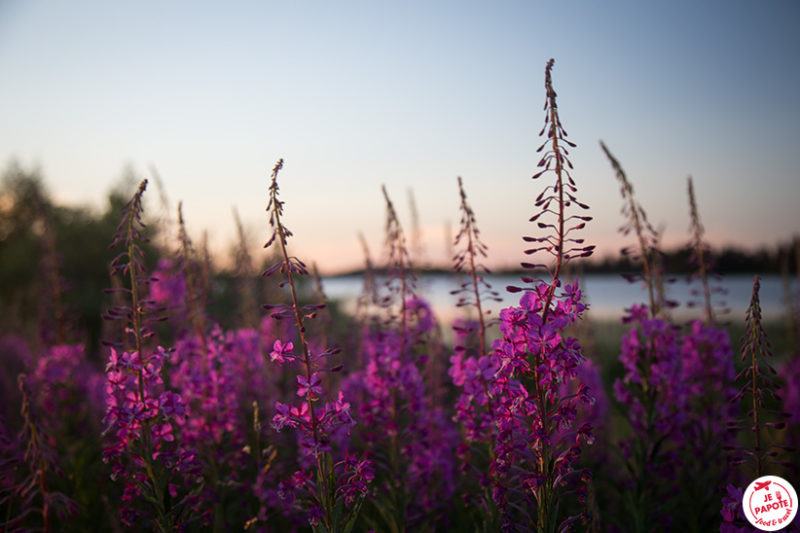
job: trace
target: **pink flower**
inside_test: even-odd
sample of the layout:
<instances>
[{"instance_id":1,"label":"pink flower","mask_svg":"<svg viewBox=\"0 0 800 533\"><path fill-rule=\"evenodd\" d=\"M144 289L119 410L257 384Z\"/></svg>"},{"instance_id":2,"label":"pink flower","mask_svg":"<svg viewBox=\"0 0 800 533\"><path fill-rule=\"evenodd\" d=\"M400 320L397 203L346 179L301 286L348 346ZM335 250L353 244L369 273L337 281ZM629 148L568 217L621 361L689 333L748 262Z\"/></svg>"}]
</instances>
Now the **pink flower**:
<instances>
[{"instance_id":1,"label":"pink flower","mask_svg":"<svg viewBox=\"0 0 800 533\"><path fill-rule=\"evenodd\" d=\"M284 344L280 340L276 340L273 345L273 350L270 354L271 361L280 363L284 363L288 359L294 358L294 355L290 353L294 347L292 342L290 341Z\"/></svg>"},{"instance_id":2,"label":"pink flower","mask_svg":"<svg viewBox=\"0 0 800 533\"><path fill-rule=\"evenodd\" d=\"M314 372L308 381L304 376L300 375L297 376L298 387L297 391L297 395L303 397L310 392L311 399L319 397L322 392L321 381L318 373Z\"/></svg>"}]
</instances>

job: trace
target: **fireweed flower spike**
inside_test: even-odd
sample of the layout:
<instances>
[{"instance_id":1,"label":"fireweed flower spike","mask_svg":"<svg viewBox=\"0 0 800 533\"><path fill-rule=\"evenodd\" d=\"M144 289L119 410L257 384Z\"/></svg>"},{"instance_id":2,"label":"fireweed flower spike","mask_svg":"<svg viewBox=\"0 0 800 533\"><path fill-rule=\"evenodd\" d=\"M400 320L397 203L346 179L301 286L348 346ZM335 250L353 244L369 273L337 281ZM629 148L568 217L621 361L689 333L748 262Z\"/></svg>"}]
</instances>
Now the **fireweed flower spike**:
<instances>
[{"instance_id":1,"label":"fireweed flower spike","mask_svg":"<svg viewBox=\"0 0 800 533\"><path fill-rule=\"evenodd\" d=\"M330 348L315 354L309 345L305 320L313 317L323 305L300 305L297 293L295 276L309 275L305 264L296 257L288 256L287 239L293 234L281 221L284 202L279 201L277 176L284 164L281 158L272 170L267 209L272 234L265 246L279 245L280 260L263 274L270 275L280 272L286 277L282 286L289 286L291 303L265 306L274 318L292 320L297 330L298 347L291 341L275 341L269 358L278 363L295 363L302 369L297 378L297 394L302 400L297 406L276 401L272 427L279 430L287 426L298 431L301 469L283 484L285 497L296 491L307 495L302 504L308 520L314 530L327 532L346 531L353 527L366 494L367 484L373 478L369 461L355 461L345 453L344 461L334 462L332 443L341 439L340 434L348 431L355 424L350 408L340 392L337 398L320 406L324 394L320 373L340 370L342 366L326 367L324 362L339 350ZM313 469L313 474L306 472L306 468Z\"/></svg>"},{"instance_id":2,"label":"fireweed flower spike","mask_svg":"<svg viewBox=\"0 0 800 533\"><path fill-rule=\"evenodd\" d=\"M3 469L17 462L21 464L16 469L24 473L24 477L18 482L0 483L0 506L7 505L8 515L0 517L0 526L5 531L25 531L30 524L28 514L40 514L41 531L49 533L57 516L61 521L78 512L78 504L64 494L51 487L53 475L62 476L55 439L42 425L39 414L32 404L32 396L27 375L20 374L17 380L22 399L21 414L24 421L16 443L19 447L24 443L26 449L9 453L13 447L10 442L6 444L0 437L0 482L12 469L7 471ZM6 455L13 455L8 464L4 460ZM13 508L19 509L19 514L11 515ZM0 424L5 431L4 421L0 418Z\"/></svg>"},{"instance_id":3,"label":"fireweed flower spike","mask_svg":"<svg viewBox=\"0 0 800 533\"><path fill-rule=\"evenodd\" d=\"M681 456L680 483L687 489L680 494L684 501L680 504L687 512L681 514L682 523L674 525L682 529L697 530L713 529L719 520L718 496L720 490L731 477L726 458L719 450L732 444L736 437L729 427L730 421L736 418L736 410L730 401L736 393L734 358L728 331L716 324L717 317L727 311L717 302L713 301L712 295L725 293L721 287L712 286L711 277L718 277L713 274L710 250L703 239L704 232L695 198L693 182L690 176L687 181L691 237L689 245L691 251L690 264L697 270L688 277L689 283L698 279L701 289L691 288L692 296L701 298L704 320L696 319L686 324L679 340L680 378L686 395L685 422L682 432L685 439L677 448ZM697 302L690 302L692 308Z\"/></svg>"},{"instance_id":4,"label":"fireweed flower spike","mask_svg":"<svg viewBox=\"0 0 800 533\"><path fill-rule=\"evenodd\" d=\"M179 238L180 244L179 259L186 285L185 298L185 307L188 313L189 325L196 336L202 341L204 353L208 352L204 306L204 295L200 294L198 279L198 263L195 259L195 254L192 243L185 226L182 210L182 203L179 201L178 208Z\"/></svg>"},{"instance_id":5,"label":"fireweed flower spike","mask_svg":"<svg viewBox=\"0 0 800 533\"><path fill-rule=\"evenodd\" d=\"M387 266L388 270L387 287L388 295L381 301L387 310L389 318L386 325L391 325L395 318L400 319L401 343L399 352L404 354L406 345L411 340L406 338L408 313L406 308L408 300L414 297L416 279L406 244L405 235L399 221L393 204L384 185L382 191L387 207L386 234L386 247L388 255ZM399 303L399 311L392 308L394 303Z\"/></svg>"},{"instance_id":6,"label":"fireweed flower spike","mask_svg":"<svg viewBox=\"0 0 800 533\"><path fill-rule=\"evenodd\" d=\"M637 238L638 250L623 248L622 254L629 257L634 261L641 261L642 271L641 275L625 276L632 282L640 279L648 290L648 310L651 316L665 317L666 310L674 304L666 300L664 289L664 279L661 253L659 249L659 234L648 221L645 210L635 199L633 187L617 159L613 156L604 143L600 141L601 147L615 172L620 185L621 194L623 198L622 214L626 218L626 222L619 230L622 235L626 236L633 231Z\"/></svg>"},{"instance_id":7,"label":"fireweed flower spike","mask_svg":"<svg viewBox=\"0 0 800 533\"><path fill-rule=\"evenodd\" d=\"M498 479L493 495L503 513L504 528L522 527L528 521L539 531L553 531L566 528L581 516L564 517L562 500L576 485L583 504L585 486L579 478L580 472L573 468L580 455L582 443L592 443L591 426L576 422L577 402L592 402L587 386L578 386L578 393L563 397L559 394L562 384L571 382L584 358L577 340L566 335L565 328L580 318L585 308L577 281L562 287L560 277L564 264L573 258L590 256L595 247L574 236L592 217L570 213L576 207L584 211L589 207L576 199L577 187L570 173L572 165L568 158L568 147L573 147L560 120L552 80L553 60L549 60L545 72L545 125L539 134L546 138L538 150L542 154L534 180L550 172L554 175L555 183L544 188L534 203L539 212L531 218L546 235L537 237L524 237L524 241L539 245L524 252L529 255L542 254L554 263L523 263L523 267L531 269L543 268L551 278L546 281L526 276L521 281L533 285L525 288L509 287L510 292L524 291L518 306L503 309L500 314L501 337L493 345L497 369L492 393L499 403L497 420L498 435L492 467ZM521 511L526 508L532 510L531 516Z\"/></svg>"},{"instance_id":8,"label":"fireweed flower spike","mask_svg":"<svg viewBox=\"0 0 800 533\"><path fill-rule=\"evenodd\" d=\"M776 465L786 467L790 465L780 462L777 447L770 445L768 439L771 430L785 429L787 413L767 409L767 402L781 402L782 398L776 392L778 385L773 377L778 374L765 358L772 356L770 343L763 328L759 293L760 289L760 278L755 276L751 301L747 310L745 334L742 339L742 361L748 363L735 378L740 387L733 399L734 404L738 406L744 398L748 408L747 415L749 420L742 420L733 428L739 431L751 431L751 447L733 447L733 464L750 463L752 469L749 475L756 478L765 475L767 466ZM768 419L769 414L774 415L773 420Z\"/></svg>"},{"instance_id":9,"label":"fireweed flower spike","mask_svg":"<svg viewBox=\"0 0 800 533\"><path fill-rule=\"evenodd\" d=\"M627 512L632 518L634 531L647 531L652 523L665 523L669 518L668 513L658 514L658 504L664 501L664 495L658 492L665 484L652 482L653 479L674 479L679 470L677 451L685 444L686 406L687 395L680 362L680 338L677 328L663 319L650 317L647 306L634 305L623 321L633 326L624 334L619 358L624 370L623 376L614 382L613 389L616 400L626 409L632 432L630 437L621 442L620 446L630 479L621 485Z\"/></svg>"},{"instance_id":10,"label":"fireweed flower spike","mask_svg":"<svg viewBox=\"0 0 800 533\"><path fill-rule=\"evenodd\" d=\"M185 448L195 451L202 470L203 484L194 493L194 518L198 518L206 525L213 523L217 525L237 523L228 511L234 502L242 504L241 487L255 480L264 458L259 450L254 454L244 450L261 449L250 445L252 430L244 421L245 413L249 413L253 400L269 406L275 400L273 378L266 370L267 361L263 358L262 349L272 344L273 338L261 340L257 332L250 327L226 332L217 325L210 327L205 311L208 283L204 281L203 266L188 237L180 203L178 209L178 247L175 264L166 271L157 271L158 282L151 284L151 294L161 293L159 301L178 302L180 306L169 318L177 339L169 357L169 364L163 366L164 381L170 391L179 395L185 411L190 414L175 435ZM254 491L253 498L261 503L263 492ZM162 284L160 292L154 289Z\"/></svg>"},{"instance_id":11,"label":"fireweed flower spike","mask_svg":"<svg viewBox=\"0 0 800 533\"><path fill-rule=\"evenodd\" d=\"M455 336L454 351L449 372L454 384L463 389L455 404L456 411L455 419L462 424L465 442L459 446L459 456L462 463L461 467L468 479L477 476L479 487L470 491L481 494L480 505L485 513L486 529L497 529L499 525L497 508L491 495L491 485L497 483L496 479L490 483L486 473L489 469L488 464L495 460L497 401L492 392L495 375L498 369L498 362L494 353L487 353L486 329L497 320L488 320L488 311L484 311L482 304L486 301L500 301L498 295L482 276L490 272L481 262L487 255L488 248L481 242L474 212L468 202L461 176L458 180L461 214L460 229L454 240L454 247L463 246L453 255L454 269L457 273L465 272L470 277L451 293L460 295L457 306L475 310L477 318L457 319L453 325Z\"/></svg>"},{"instance_id":12,"label":"fireweed flower spike","mask_svg":"<svg viewBox=\"0 0 800 533\"><path fill-rule=\"evenodd\" d=\"M703 292L703 300L706 324L712 325L715 320L711 294L712 291L708 279L710 275L710 251L707 245L703 240L704 229L701 223L695 197L693 181L690 175L687 179L687 192L689 201L692 235L690 245L692 252L691 261L697 268L696 276L700 279Z\"/></svg>"},{"instance_id":13,"label":"fireweed flower spike","mask_svg":"<svg viewBox=\"0 0 800 533\"><path fill-rule=\"evenodd\" d=\"M624 370L623 377L614 381L613 390L616 399L626 410L631 429L631 436L619 443L630 479L621 485L627 512L632 515L634 531L646 531L650 523L663 523L669 519L668 514L657 514L657 508L664 495L657 492L664 484L650 482L656 478L674 479L679 470L679 459L676 451L685 443L686 391L682 378L680 362L680 339L677 328L663 319L649 317L647 306L634 305L623 321L633 326L624 334L619 358Z\"/></svg>"},{"instance_id":14,"label":"fireweed flower spike","mask_svg":"<svg viewBox=\"0 0 800 533\"><path fill-rule=\"evenodd\" d=\"M429 303L414 294L414 277L403 231L387 192L383 188L387 211L386 236L387 278L378 302L383 312L382 320L367 320L361 340L362 357L366 360L365 368L360 372L350 375L344 384L347 394L358 408L359 422L357 437L364 442L375 458L377 493L370 500L367 515L376 517L371 525L377 530L398 530L421 527L446 509L446 503L454 488L454 464L453 457L457 436L454 425L441 402L434 401L438 377L426 380L438 362L434 359L440 351L435 335L437 325Z\"/></svg>"},{"instance_id":15,"label":"fireweed flower spike","mask_svg":"<svg viewBox=\"0 0 800 533\"><path fill-rule=\"evenodd\" d=\"M359 233L358 237L364 254L364 278L361 292L356 303L356 310L355 315L357 320L362 327L368 326L368 322L373 318L372 314L372 306L378 303L378 286L376 280L375 271L370 254L369 247L363 234Z\"/></svg>"},{"instance_id":16,"label":"fireweed flower spike","mask_svg":"<svg viewBox=\"0 0 800 533\"><path fill-rule=\"evenodd\" d=\"M137 191L122 211L122 218L109 248L115 248L122 245L123 249L111 262L111 276L120 276L126 279L122 287L111 289L106 292L117 292L124 296L120 299L125 303L121 306L112 306L103 316L108 320L122 321L126 324L124 341L112 344L117 347L121 347L142 353L144 341L154 336L149 323L161 320L157 315L163 310L154 301L144 297L152 280L147 274L142 250L139 244L149 241L145 235L145 226L142 220L142 198L148 183L146 179L141 182ZM129 298L129 304L124 301Z\"/></svg>"},{"instance_id":17,"label":"fireweed flower spike","mask_svg":"<svg viewBox=\"0 0 800 533\"><path fill-rule=\"evenodd\" d=\"M626 510L631 514L636 531L650 530L652 523L659 522L674 529L707 530L718 521L717 494L725 479L728 469L717 451L731 441L732 435L726 426L733 413L729 402L735 391L732 386L734 375L733 356L727 331L715 327L709 289L705 309L706 321L694 320L683 330L671 322L664 311L670 304L663 296L657 236L648 222L644 209L634 201L632 188L619 163L601 143L621 184L624 203L622 212L628 220L621 230L624 235L634 231L639 243L638 254L643 273L632 277L642 279L648 291L649 305L633 305L622 321L632 326L623 336L619 360L623 364L624 374L612 386L617 400L625 410L633 432L620 444L630 479L621 484ZM692 226L692 246L701 263L698 267L707 287L708 262L702 241L702 231L691 185L689 191ZM667 498L664 485L651 482L657 476L687 487L673 498ZM675 499L686 513L674 514L662 504L669 499Z\"/></svg>"},{"instance_id":18,"label":"fireweed flower spike","mask_svg":"<svg viewBox=\"0 0 800 533\"><path fill-rule=\"evenodd\" d=\"M687 278L690 283L698 279L700 280L701 289L692 288L691 292L693 297L699 297L702 289L702 303L705 314L705 323L711 326L719 324L718 318L726 314L730 311L724 300L727 290L720 285L721 276L714 271L715 263L710 247L704 239L704 230L695 198L694 185L690 175L687 179L687 190L689 203L691 224L691 237L688 248L692 251L688 261L696 270ZM689 306L695 306L698 302L690 301Z\"/></svg>"},{"instance_id":19,"label":"fireweed flower spike","mask_svg":"<svg viewBox=\"0 0 800 533\"><path fill-rule=\"evenodd\" d=\"M741 505L743 488L752 480L768 473L775 473L775 468L796 469L796 462L782 462L780 452L784 452L791 459L797 451L787 446L781 447L769 442L771 430L783 430L788 413L767 409L767 402L781 402L775 391L777 384L772 377L776 372L766 359L772 355L769 341L763 328L760 299L760 278L755 276L750 304L746 312L745 333L742 339L741 360L746 364L735 378L740 387L732 401L737 411L743 399L747 408L746 416L732 424L732 429L740 433L749 434L745 445L728 446L731 466L748 465L735 480L739 485L729 484L727 488L728 495L722 499L722 523L719 532L726 533L752 530L744 520ZM771 422L767 417L773 415ZM778 470L778 475L784 474Z\"/></svg>"},{"instance_id":20,"label":"fireweed flower spike","mask_svg":"<svg viewBox=\"0 0 800 533\"><path fill-rule=\"evenodd\" d=\"M489 269L480 261L487 256L488 247L480 240L480 233L477 226L475 214L468 202L461 177L457 177L460 197L461 222L459 231L454 240L454 248L463 243L463 250L458 250L453 259L455 272L466 272L469 276L469 281L462 284L460 288L452 292L452 294L462 294L456 306L474 307L477 314L478 327L478 352L481 357L487 352L486 329L492 324L487 322L488 311L484 311L482 307L482 301L501 301L498 294L484 278L484 274L490 274Z\"/></svg>"},{"instance_id":21,"label":"fireweed flower spike","mask_svg":"<svg viewBox=\"0 0 800 533\"><path fill-rule=\"evenodd\" d=\"M129 285L118 290L130 298L130 307L114 307L107 312L106 318L126 321L126 327L135 351L121 351L111 348L106 371L107 380L105 388L107 410L105 419L107 440L103 453L105 462L111 465L113 478L124 484L121 518L124 524L150 518L153 528L162 531L171 531L183 524L192 512L193 491L198 485L198 468L195 453L183 446L179 436L180 428L186 421L187 412L181 396L165 388L161 370L169 353L162 348L152 349L144 344L152 334L147 325L156 309L154 303L143 298L151 279L145 274L144 257L139 244L143 239L142 196L148 183L145 179L123 211L123 218L111 247L124 243L126 249L112 261L113 272L128 276ZM149 513L142 513L138 504L142 501L149 503Z\"/></svg>"}]
</instances>

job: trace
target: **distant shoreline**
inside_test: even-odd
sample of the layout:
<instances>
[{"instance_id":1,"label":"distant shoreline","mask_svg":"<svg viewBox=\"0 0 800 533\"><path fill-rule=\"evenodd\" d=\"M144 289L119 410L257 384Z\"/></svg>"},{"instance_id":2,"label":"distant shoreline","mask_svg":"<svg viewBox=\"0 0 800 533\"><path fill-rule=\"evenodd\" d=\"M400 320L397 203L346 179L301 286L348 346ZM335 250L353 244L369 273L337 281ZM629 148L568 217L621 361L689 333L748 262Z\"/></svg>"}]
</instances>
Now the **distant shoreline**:
<instances>
[{"instance_id":1,"label":"distant shoreline","mask_svg":"<svg viewBox=\"0 0 800 533\"><path fill-rule=\"evenodd\" d=\"M788 273L789 277L800 277L795 242L790 241L752 251L741 248L725 247L719 250L710 250L713 263L713 272L720 275L731 274L741 274L760 275ZM627 256L621 254L616 257L590 258L572 263L573 271L582 273L603 274L633 274L641 272L641 266ZM661 253L664 269L668 276L688 275L696 271L691 260L692 250L688 248L679 248ZM439 265L426 265L415 271L426 275L449 274L453 273L452 267ZM512 275L531 274L530 270L509 265L491 270L494 275ZM329 274L325 277L340 277L363 275L365 269L357 268ZM373 268L374 274L381 275L387 273L384 267Z\"/></svg>"}]
</instances>

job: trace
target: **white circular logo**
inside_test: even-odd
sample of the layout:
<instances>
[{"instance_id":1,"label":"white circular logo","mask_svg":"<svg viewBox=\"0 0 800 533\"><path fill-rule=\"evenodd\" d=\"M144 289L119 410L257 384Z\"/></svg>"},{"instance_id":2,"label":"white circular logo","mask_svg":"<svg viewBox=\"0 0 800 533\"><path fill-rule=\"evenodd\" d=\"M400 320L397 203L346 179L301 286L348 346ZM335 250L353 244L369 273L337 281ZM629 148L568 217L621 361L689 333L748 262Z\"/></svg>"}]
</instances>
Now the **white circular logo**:
<instances>
[{"instance_id":1,"label":"white circular logo","mask_svg":"<svg viewBox=\"0 0 800 533\"><path fill-rule=\"evenodd\" d=\"M798 508L797 493L791 484L781 477L768 475L755 480L748 486L743 495L742 506L745 516L754 527L764 531L777 531L789 525L797 513Z\"/></svg>"}]
</instances>

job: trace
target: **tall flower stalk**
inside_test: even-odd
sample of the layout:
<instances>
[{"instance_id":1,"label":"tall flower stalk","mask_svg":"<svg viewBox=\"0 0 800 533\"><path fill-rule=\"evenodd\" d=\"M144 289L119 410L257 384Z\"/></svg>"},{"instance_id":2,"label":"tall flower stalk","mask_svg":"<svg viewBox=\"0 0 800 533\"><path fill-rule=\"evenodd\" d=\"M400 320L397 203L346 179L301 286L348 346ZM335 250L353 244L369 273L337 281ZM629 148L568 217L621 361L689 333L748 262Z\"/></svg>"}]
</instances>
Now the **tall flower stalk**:
<instances>
[{"instance_id":1,"label":"tall flower stalk","mask_svg":"<svg viewBox=\"0 0 800 533\"><path fill-rule=\"evenodd\" d=\"M309 344L305 320L313 317L325 304L300 305L295 277L309 275L306 266L299 258L288 255L287 240L293 234L281 221L284 203L279 199L278 174L284 165L281 158L272 170L267 209L272 234L265 247L278 243L281 260L266 271L265 276L279 272L285 276L284 286L288 285L291 299L289 304L268 305L274 318L289 319L294 322L299 343L299 353L292 353L295 348L292 341L276 340L269 358L278 363L297 362L302 370L297 377L297 395L303 399L299 406L276 402L272 426L279 430L287 426L298 430L301 452L301 466L308 465L314 470L311 476L302 468L295 473L290 483L294 490L305 491L309 497L305 504L308 521L316 531L327 532L349 531L353 528L365 496L368 482L372 479L371 463L346 453L342 460L334 461L332 444L340 438L336 435L348 430L355 422L350 413L350 404L344 401L342 394L323 406L319 403L323 396L321 373L340 371L342 366L326 367L324 361L339 350L330 348L314 354Z\"/></svg>"},{"instance_id":2,"label":"tall flower stalk","mask_svg":"<svg viewBox=\"0 0 800 533\"><path fill-rule=\"evenodd\" d=\"M687 179L687 190L690 212L690 219L691 239L689 245L691 249L690 261L697 270L689 279L699 278L701 285L703 306L706 325L715 325L718 315L727 312L723 305L715 311L715 304L712 294L724 294L725 290L718 286L712 286L711 279L715 277L711 252L708 245L704 240L704 228L701 222L695 196L693 180L690 175ZM697 290L692 291L696 294Z\"/></svg>"},{"instance_id":3,"label":"tall flower stalk","mask_svg":"<svg viewBox=\"0 0 800 533\"><path fill-rule=\"evenodd\" d=\"M364 255L364 270L362 288L360 293L357 299L355 315L357 321L363 328L367 327L370 320L374 318L372 314L372 306L378 303L378 286L375 271L368 244L362 232L358 236Z\"/></svg>"},{"instance_id":4,"label":"tall flower stalk","mask_svg":"<svg viewBox=\"0 0 800 533\"><path fill-rule=\"evenodd\" d=\"M743 339L742 360L746 361L747 355L751 356L749 363L742 372L745 384L740 391L744 396L746 390L750 397L751 407L753 442L752 459L754 463L754 477L759 477L763 476L764 452L762 445L762 426L764 420L760 418L761 412L765 406L764 401L764 395L771 393L771 389L764 387L766 380L770 380L768 376L761 372L761 366L765 365L771 369L764 359L765 356L771 355L770 345L762 326L760 300L759 296L760 284L759 278L755 276L751 301L747 311L746 320L746 333Z\"/></svg>"},{"instance_id":5,"label":"tall flower stalk","mask_svg":"<svg viewBox=\"0 0 800 533\"><path fill-rule=\"evenodd\" d=\"M419 220L419 213L413 189L408 188L408 198L411 224L410 241L410 256L411 262L417 269L421 269L424 256L424 247L422 239L422 233Z\"/></svg>"},{"instance_id":6,"label":"tall flower stalk","mask_svg":"<svg viewBox=\"0 0 800 533\"><path fill-rule=\"evenodd\" d=\"M633 304L622 321L632 326L623 336L619 359L624 369L623 376L614 382L613 389L617 402L627 410L631 434L619 443L628 478L620 484L624 509L631 517L631 526L634 531L649 531L653 524L668 524L673 515L662 507L663 494L659 493L661 485L652 481L662 477L675 478L680 460L677 451L683 443L687 412L687 388L680 357L681 341L679 330L670 320L667 311L671 303L666 300L658 234L648 220L645 210L635 199L633 187L619 162L601 140L600 144L616 175L623 200L622 213L626 220L620 231L623 236L634 233L638 246L623 249L623 254L640 263L642 272L627 277L629 281L641 280L647 291L647 304Z\"/></svg>"},{"instance_id":7,"label":"tall flower stalk","mask_svg":"<svg viewBox=\"0 0 800 533\"><path fill-rule=\"evenodd\" d=\"M760 279L755 275L751 300L747 311L745 324L746 330L742 340L742 361L746 364L736 377L736 381L741 385L733 400L735 404L745 401L748 419L735 426L738 431L749 429L751 446L734 448L734 464L750 463L753 476L759 477L765 474L768 465L782 464L776 460L777 452L767 441L769 428L782 429L786 426L785 419L787 413L772 411L767 408L767 402L778 402L782 400L776 391L778 385L772 376L778 374L766 359L772 356L770 343L763 327L760 299ZM776 416L771 420L767 417L771 414Z\"/></svg>"},{"instance_id":8,"label":"tall flower stalk","mask_svg":"<svg viewBox=\"0 0 800 533\"><path fill-rule=\"evenodd\" d=\"M462 180L459 175L458 182L461 214L460 229L454 240L454 248L461 244L464 248L455 253L453 258L455 271L459 273L466 272L469 277L468 281L462 284L460 288L451 293L456 294L462 294L456 306L474 307L477 316L478 326L478 352L481 357L487 352L486 330L490 324L487 320L488 311L484 310L482 301L500 301L499 295L485 279L484 275L492 273L482 262L487 256L488 247L480 240L480 233L478 229L474 212L467 199Z\"/></svg>"},{"instance_id":9,"label":"tall flower stalk","mask_svg":"<svg viewBox=\"0 0 800 533\"><path fill-rule=\"evenodd\" d=\"M683 493L685 502L680 505L689 511L682 516L685 523L680 526L691 531L704 531L714 527L719 520L718 493L730 476L726 458L718 452L736 438L728 426L736 415L730 399L736 394L734 358L728 331L717 325L718 316L727 311L712 297L725 292L721 287L712 285L712 280L719 277L714 274L711 252L704 238L704 230L695 196L693 180L689 176L687 183L690 223L690 264L695 270L688 278L689 283L699 279L700 288L691 288L691 294L699 299L704 318L692 320L686 325L680 340L680 380L683 384L686 399L683 435L685 442L677 448L682 455L681 482L688 489ZM695 306L698 302L690 301L689 306Z\"/></svg>"},{"instance_id":10,"label":"tall flower stalk","mask_svg":"<svg viewBox=\"0 0 800 533\"><path fill-rule=\"evenodd\" d=\"M501 301L497 294L483 277L490 272L482 262L487 256L488 247L481 241L475 214L467 199L462 180L458 177L461 216L460 229L453 242L453 247L462 246L453 256L455 273L464 273L469 277L452 294L460 295L457 306L475 310L476 318L471 313L464 319L457 320L453 326L455 333L454 354L451 358L450 374L455 385L462 389L455 405L456 411L455 419L462 424L465 442L459 449L463 471L471 478L479 481L480 505L485 512L484 529L497 529L499 522L498 510L491 494L492 486L498 484L494 472L486 473L487 468L495 459L497 428L494 423L497 412L498 401L492 392L494 377L497 367L493 355L488 352L487 329L494 321L488 319L488 311L484 310L485 301Z\"/></svg>"},{"instance_id":11,"label":"tall flower stalk","mask_svg":"<svg viewBox=\"0 0 800 533\"><path fill-rule=\"evenodd\" d=\"M162 348L151 349L145 342L153 335L148 325L157 309L153 301L144 297L150 279L147 275L140 243L145 240L142 218L142 198L148 181L144 179L123 212L123 217L111 246L124 245L124 250L111 262L112 274L120 274L128 278L128 284L116 290L129 298L130 306L113 306L106 314L106 318L124 321L134 350L118 352L112 347L106 369L107 381L105 389L107 410L105 420L107 441L103 452L105 461L112 466L112 478L124 483L123 501L127 504L120 510L124 524L131 524L142 518L151 518L153 529L166 532L181 526L191 519L194 490L199 482L195 454L181 444L179 432L187 417L186 407L180 395L166 389L163 379L163 366L170 354ZM138 509L137 500L147 502L150 512L148 517Z\"/></svg>"},{"instance_id":12,"label":"tall flower stalk","mask_svg":"<svg viewBox=\"0 0 800 533\"><path fill-rule=\"evenodd\" d=\"M364 330L361 346L366 365L363 371L350 377L346 384L357 402L362 429L359 434L376 458L377 485L381 488L365 516L376 530L403 531L408 527L419 528L442 508L443 499L452 493L452 450L455 446L454 428L446 416L441 404L433 400L437 393L436 355L440 353L435 336L437 324L430 306L424 299L415 295L415 277L403 230L385 186L382 191L386 202L386 222L385 253L387 258L385 286L377 301L384 315L381 321L372 321ZM425 380L426 375L435 379Z\"/></svg>"},{"instance_id":13,"label":"tall flower stalk","mask_svg":"<svg viewBox=\"0 0 800 533\"><path fill-rule=\"evenodd\" d=\"M0 483L0 507L7 506L7 516L0 516L0 526L5 531L18 531L27 530L31 516L39 515L41 530L47 533L53 531L53 524L57 522L56 518L63 520L69 515L75 515L79 509L77 503L51 486L54 475L63 476L54 438L41 423L40 416L34 408L27 376L20 373L17 381L22 400L21 411L23 426L17 444L25 442L25 450L11 461L22 463L15 466L24 473L24 478L8 487ZM11 447L0 440L0 473L8 474L2 470L8 466L3 459ZM11 514L15 506L19 506L19 512Z\"/></svg>"},{"instance_id":14,"label":"tall flower stalk","mask_svg":"<svg viewBox=\"0 0 800 533\"><path fill-rule=\"evenodd\" d=\"M385 245L387 252L387 285L389 293L381 302L387 308L390 324L395 317L400 319L399 329L401 333L399 353L404 353L408 342L407 333L407 321L408 317L407 308L407 302L414 294L416 280L404 233L393 204L384 185L382 191L386 203L387 215L385 227ZM397 302L400 306L399 311L391 308Z\"/></svg>"},{"instance_id":15,"label":"tall flower stalk","mask_svg":"<svg viewBox=\"0 0 800 533\"><path fill-rule=\"evenodd\" d=\"M781 460L781 449L791 458L796 451L788 446L778 446L770 430L783 430L786 426L786 419L789 413L769 409L768 404L782 401L776 392L777 384L772 377L776 372L766 359L772 356L770 343L763 327L760 297L760 279L755 275L753 285L751 300L746 312L745 333L742 339L741 359L744 365L736 378L739 389L732 401L736 410L745 405L745 416L732 423L731 429L746 436L744 443L725 447L730 453L730 463L734 466L745 465L747 472L739 472L740 478L731 480L741 485L729 484L727 488L727 496L722 498L722 523L720 529L721 533L730 533L749 530L745 524L741 507L743 486L753 479L768 474L782 474L781 469L796 469L796 462Z\"/></svg>"},{"instance_id":16,"label":"tall flower stalk","mask_svg":"<svg viewBox=\"0 0 800 533\"><path fill-rule=\"evenodd\" d=\"M589 207L576 199L577 187L571 175L572 164L568 158L569 149L576 145L570 141L559 117L552 77L553 59L545 68L545 125L539 133L546 138L537 151L542 153L534 180L550 172L556 181L545 187L534 203L539 212L531 218L546 235L522 238L539 246L524 251L527 255L544 254L552 263L522 263L523 268L544 270L550 279L544 280L526 276L521 279L533 287L508 287L511 292L524 292L519 306L502 309L500 316L501 337L493 346L498 366L493 393L499 397L498 435L494 465L501 482L495 487L494 496L505 514L504 521L506 527L527 522L541 532L566 528L583 514L564 517L563 497L577 488L582 504L585 484L578 483L580 475L585 482L589 473L574 469L583 443L592 442L591 427L587 424L576 427L576 407L579 402L592 402L588 388L581 384L576 393L565 396L560 395L561 386L572 381L584 358L577 339L567 336L564 329L579 319L585 307L577 281L562 288L560 277L564 266L570 260L591 255L595 247L574 236L592 217L570 213L573 205L585 211ZM521 495L535 514L514 516L523 509L516 501Z\"/></svg>"},{"instance_id":17,"label":"tall flower stalk","mask_svg":"<svg viewBox=\"0 0 800 533\"><path fill-rule=\"evenodd\" d=\"M661 254L659 248L659 234L649 222L644 209L635 199L633 187L619 162L611 153L604 143L600 141L601 148L607 157L620 183L620 191L623 198L623 205L621 212L627 221L620 229L623 237L633 232L637 238L638 250L627 248L622 250L623 254L641 262L642 269L641 278L648 292L648 311L651 317L665 317L670 303L666 300L664 284ZM630 280L634 280L639 276L631 276Z\"/></svg>"},{"instance_id":18,"label":"tall flower stalk","mask_svg":"<svg viewBox=\"0 0 800 533\"><path fill-rule=\"evenodd\" d=\"M122 251L111 261L111 275L127 278L127 285L108 291L121 293L130 299L128 307L123 296L121 306L113 306L107 311L105 318L111 320L121 320L129 323L130 328L126 328L126 337L131 339L130 345L126 341L125 346L131 345L135 352L141 353L145 339L153 336L145 321L148 313L154 311L153 302L144 298L144 289L151 281L146 275L143 252L138 243L146 241L142 219L142 199L148 183L145 178L140 184L136 192L123 210L123 216L109 248L123 247Z\"/></svg>"},{"instance_id":19,"label":"tall flower stalk","mask_svg":"<svg viewBox=\"0 0 800 533\"><path fill-rule=\"evenodd\" d=\"M692 236L691 245L693 250L695 262L698 270L697 274L700 279L703 291L703 298L706 323L709 324L714 323L714 314L711 299L711 292L708 279L709 276L707 259L708 251L703 240L704 229L700 221L699 214L696 203L692 178L690 175L687 179L687 188L690 210Z\"/></svg>"}]
</instances>

